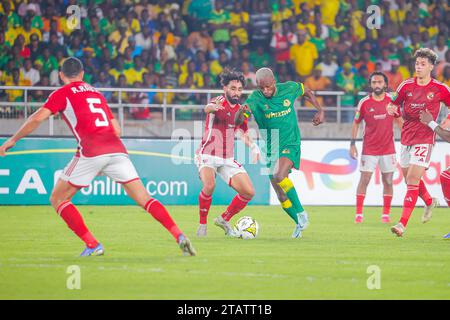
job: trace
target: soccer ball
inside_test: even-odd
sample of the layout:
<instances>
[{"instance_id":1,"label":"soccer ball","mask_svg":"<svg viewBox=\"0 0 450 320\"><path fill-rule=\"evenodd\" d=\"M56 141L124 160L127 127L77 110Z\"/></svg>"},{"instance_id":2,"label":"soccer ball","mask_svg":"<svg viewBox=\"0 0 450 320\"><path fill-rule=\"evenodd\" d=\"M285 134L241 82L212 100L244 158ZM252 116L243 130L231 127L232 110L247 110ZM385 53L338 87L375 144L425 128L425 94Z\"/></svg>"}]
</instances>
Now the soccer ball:
<instances>
[{"instance_id":1,"label":"soccer ball","mask_svg":"<svg viewBox=\"0 0 450 320\"><path fill-rule=\"evenodd\" d=\"M257 221L250 217L246 216L245 216L243 217L242 217L236 222L235 227L236 232L239 238L246 239L253 239L257 237L259 229L259 225L258 225Z\"/></svg>"}]
</instances>

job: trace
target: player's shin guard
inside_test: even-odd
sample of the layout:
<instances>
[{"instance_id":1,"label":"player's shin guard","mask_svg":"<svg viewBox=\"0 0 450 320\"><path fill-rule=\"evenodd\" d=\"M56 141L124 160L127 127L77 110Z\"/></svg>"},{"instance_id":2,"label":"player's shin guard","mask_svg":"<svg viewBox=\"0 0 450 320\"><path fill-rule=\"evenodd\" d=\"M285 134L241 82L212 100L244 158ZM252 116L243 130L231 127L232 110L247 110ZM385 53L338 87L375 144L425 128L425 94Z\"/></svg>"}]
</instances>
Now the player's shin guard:
<instances>
[{"instance_id":1,"label":"player's shin guard","mask_svg":"<svg viewBox=\"0 0 450 320\"><path fill-rule=\"evenodd\" d=\"M278 184L285 193L288 198L297 212L295 213L301 213L305 210L304 209L301 204L297 193L295 188L292 182L289 178L286 177L280 182Z\"/></svg>"},{"instance_id":2,"label":"player's shin guard","mask_svg":"<svg viewBox=\"0 0 450 320\"><path fill-rule=\"evenodd\" d=\"M149 213L168 230L177 241L180 234L182 234L181 230L177 226L163 205L157 200L152 198L148 201L144 207L145 210Z\"/></svg>"},{"instance_id":3,"label":"player's shin guard","mask_svg":"<svg viewBox=\"0 0 450 320\"><path fill-rule=\"evenodd\" d=\"M431 205L433 200L428 191L423 181L424 180L420 180L419 187L419 195L425 203L426 206L430 206Z\"/></svg>"},{"instance_id":4,"label":"player's shin guard","mask_svg":"<svg viewBox=\"0 0 450 320\"><path fill-rule=\"evenodd\" d=\"M298 224L298 218L296 210L292 203L288 198L286 201L280 203L284 211L293 219L296 224Z\"/></svg>"},{"instance_id":5,"label":"player's shin guard","mask_svg":"<svg viewBox=\"0 0 450 320\"><path fill-rule=\"evenodd\" d=\"M449 171L445 171L441 173L440 178L442 190L444 197L449 207L450 207L450 173Z\"/></svg>"},{"instance_id":6,"label":"player's shin guard","mask_svg":"<svg viewBox=\"0 0 450 320\"><path fill-rule=\"evenodd\" d=\"M387 194L383 195L383 215L386 215L390 214L391 204L393 196L391 195L385 195Z\"/></svg>"},{"instance_id":7,"label":"player's shin guard","mask_svg":"<svg viewBox=\"0 0 450 320\"><path fill-rule=\"evenodd\" d=\"M212 196L210 195L206 195L202 190L199 195L199 210L200 224L206 224L207 222L207 218L212 201Z\"/></svg>"},{"instance_id":8,"label":"player's shin guard","mask_svg":"<svg viewBox=\"0 0 450 320\"><path fill-rule=\"evenodd\" d=\"M66 223L71 230L85 243L88 248L94 248L98 245L98 241L94 237L89 231L85 224L81 215L75 206L69 201L64 201L60 203L56 210L58 214Z\"/></svg>"},{"instance_id":9,"label":"player's shin guard","mask_svg":"<svg viewBox=\"0 0 450 320\"><path fill-rule=\"evenodd\" d=\"M230 221L231 218L245 208L245 207L251 199L247 198L244 197L238 194L233 198L233 200L232 201L226 210L222 215L222 218L226 221Z\"/></svg>"},{"instance_id":10,"label":"player's shin guard","mask_svg":"<svg viewBox=\"0 0 450 320\"><path fill-rule=\"evenodd\" d=\"M417 201L419 194L419 186L417 185L408 185L407 188L407 192L404 199L404 202L402 214L400 221L403 225L405 228L413 211Z\"/></svg>"},{"instance_id":11,"label":"player's shin guard","mask_svg":"<svg viewBox=\"0 0 450 320\"><path fill-rule=\"evenodd\" d=\"M361 215L363 214L363 210L364 204L365 194L357 194L356 197L356 215Z\"/></svg>"}]
</instances>

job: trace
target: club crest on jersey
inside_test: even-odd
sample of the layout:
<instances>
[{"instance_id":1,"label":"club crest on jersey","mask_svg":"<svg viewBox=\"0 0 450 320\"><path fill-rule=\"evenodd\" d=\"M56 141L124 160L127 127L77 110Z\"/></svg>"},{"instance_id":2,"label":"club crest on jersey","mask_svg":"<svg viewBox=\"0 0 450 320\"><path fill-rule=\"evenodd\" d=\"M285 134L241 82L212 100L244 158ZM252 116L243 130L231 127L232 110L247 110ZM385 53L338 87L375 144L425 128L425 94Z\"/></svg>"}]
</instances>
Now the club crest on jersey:
<instances>
[{"instance_id":1,"label":"club crest on jersey","mask_svg":"<svg viewBox=\"0 0 450 320\"><path fill-rule=\"evenodd\" d=\"M284 151L283 149L281 153L284 154L290 154L290 150L288 149L284 149Z\"/></svg>"},{"instance_id":2,"label":"club crest on jersey","mask_svg":"<svg viewBox=\"0 0 450 320\"><path fill-rule=\"evenodd\" d=\"M283 106L285 107L289 107L291 104L290 100L289 99L285 99L283 102Z\"/></svg>"},{"instance_id":3,"label":"club crest on jersey","mask_svg":"<svg viewBox=\"0 0 450 320\"><path fill-rule=\"evenodd\" d=\"M266 111L267 110L269 109L269 105L267 104L266 103L264 107Z\"/></svg>"},{"instance_id":4,"label":"club crest on jersey","mask_svg":"<svg viewBox=\"0 0 450 320\"><path fill-rule=\"evenodd\" d=\"M434 98L434 94L435 93L431 92L427 94L427 99L432 100Z\"/></svg>"}]
</instances>

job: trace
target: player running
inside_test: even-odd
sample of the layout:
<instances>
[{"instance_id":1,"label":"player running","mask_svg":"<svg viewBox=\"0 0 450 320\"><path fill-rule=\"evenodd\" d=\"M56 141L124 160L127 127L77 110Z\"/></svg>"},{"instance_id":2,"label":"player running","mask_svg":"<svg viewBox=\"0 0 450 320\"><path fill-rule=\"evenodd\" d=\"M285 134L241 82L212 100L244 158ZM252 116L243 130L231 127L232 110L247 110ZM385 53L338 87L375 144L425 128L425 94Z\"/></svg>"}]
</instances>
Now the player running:
<instances>
[{"instance_id":1,"label":"player running","mask_svg":"<svg viewBox=\"0 0 450 320\"><path fill-rule=\"evenodd\" d=\"M196 153L196 163L203 186L199 196L199 207L200 223L196 235L200 237L207 235L207 218L212 200L212 196L215 186L216 173L231 187L238 193L222 215L214 219L214 223L225 231L227 236L236 236L229 222L231 218L245 208L248 203L253 197L255 192L251 181L245 169L234 158L234 142L236 133L240 131L242 140L250 147L254 161L259 161L259 148L249 135L246 121L239 126L235 126L235 116L241 107L239 103L245 83L245 78L241 73L227 70L221 74L221 82L224 92L221 96L214 98L204 109L207 114L205 131L200 145Z\"/></svg>"},{"instance_id":2,"label":"player running","mask_svg":"<svg viewBox=\"0 0 450 320\"><path fill-rule=\"evenodd\" d=\"M431 218L432 210L437 204L437 199L430 196L421 178L429 166L433 147L435 140L435 134L432 129L421 123L419 117L421 111L429 110L434 120L438 118L441 102L450 107L450 93L449 88L430 76L437 59L436 53L426 47L415 51L415 65L416 77L404 81L397 89L396 95L391 103L387 106L387 110L390 115L400 115L400 106L403 105L402 115L405 121L402 128L401 141L401 155L400 162L407 185L407 192L405 196L401 220L390 230L400 237L404 234L409 219L419 196L424 200L426 206L422 218L422 222L426 222Z\"/></svg>"},{"instance_id":3,"label":"player running","mask_svg":"<svg viewBox=\"0 0 450 320\"><path fill-rule=\"evenodd\" d=\"M302 84L290 81L283 83L276 83L272 70L268 68L261 68L256 73L257 84L259 89L254 91L248 98L238 114L236 120L237 125L243 123L244 119L249 117L251 111L257 123L262 137L266 144L264 150L269 171L269 178L284 211L294 220L296 224L292 237L300 238L308 223L308 215L301 204L293 183L288 176L292 168L299 169L301 151L300 147L301 137L296 112L294 106L295 100L304 95L306 100L310 101L318 111L311 122L316 126L324 121L324 112L313 93Z\"/></svg>"},{"instance_id":4,"label":"player running","mask_svg":"<svg viewBox=\"0 0 450 320\"><path fill-rule=\"evenodd\" d=\"M360 100L356 112L351 134L350 156L356 160L358 156L358 151L355 145L355 140L357 136L360 123L364 120L365 124L364 131L360 170L361 174L359 182L357 187L355 223L363 223L363 208L366 190L375 169L378 163L381 172L383 185L383 209L381 220L384 223L390 223L390 211L393 194L393 175L396 168L396 161L393 126L395 118L400 128L402 125L401 117L394 117L387 114L386 109L391 99L386 92L388 84L388 80L385 74L381 72L375 72L370 75L369 80L372 93Z\"/></svg>"},{"instance_id":5,"label":"player running","mask_svg":"<svg viewBox=\"0 0 450 320\"><path fill-rule=\"evenodd\" d=\"M81 256L95 256L104 254L104 248L91 233L86 226L80 213L71 201L72 197L82 188L88 186L98 173L102 173L121 184L126 192L134 201L148 212L168 230L176 240L184 255L196 255L195 250L188 239L177 226L165 208L158 200L151 198L140 180L134 167L120 138L120 127L113 115L103 95L90 85L82 81L84 75L83 66L80 60L70 57L64 61L59 75L65 85L59 89L51 93L44 105L28 118L18 131L0 147L0 156L5 156L7 150L11 148L22 138L33 132L40 124L51 116L60 113L78 141L77 153L65 168L54 188L50 198L51 205L66 223L71 230L87 245Z\"/></svg>"},{"instance_id":6,"label":"player running","mask_svg":"<svg viewBox=\"0 0 450 320\"><path fill-rule=\"evenodd\" d=\"M431 113L427 110L420 112L420 121L428 126L438 135L447 142L450 142L450 113L446 121L439 125L434 121ZM442 190L445 200L450 208L450 165L446 170L441 173L440 178ZM445 239L450 239L450 233L444 236Z\"/></svg>"}]
</instances>

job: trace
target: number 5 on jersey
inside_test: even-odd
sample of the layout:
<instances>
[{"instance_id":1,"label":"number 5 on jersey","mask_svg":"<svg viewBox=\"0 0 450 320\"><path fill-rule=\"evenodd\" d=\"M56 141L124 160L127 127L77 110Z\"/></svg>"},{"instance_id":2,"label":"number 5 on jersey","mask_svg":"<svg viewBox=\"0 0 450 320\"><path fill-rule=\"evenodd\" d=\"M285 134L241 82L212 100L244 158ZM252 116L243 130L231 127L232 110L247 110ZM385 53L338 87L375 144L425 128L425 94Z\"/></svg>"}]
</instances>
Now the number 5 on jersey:
<instances>
[{"instance_id":1,"label":"number 5 on jersey","mask_svg":"<svg viewBox=\"0 0 450 320\"><path fill-rule=\"evenodd\" d=\"M87 100L89 107L92 113L100 114L102 119L97 118L95 121L95 125L98 127L105 127L109 126L108 118L107 117L103 109L94 107L94 103L100 105L102 101L98 98L88 98L85 100Z\"/></svg>"}]
</instances>

